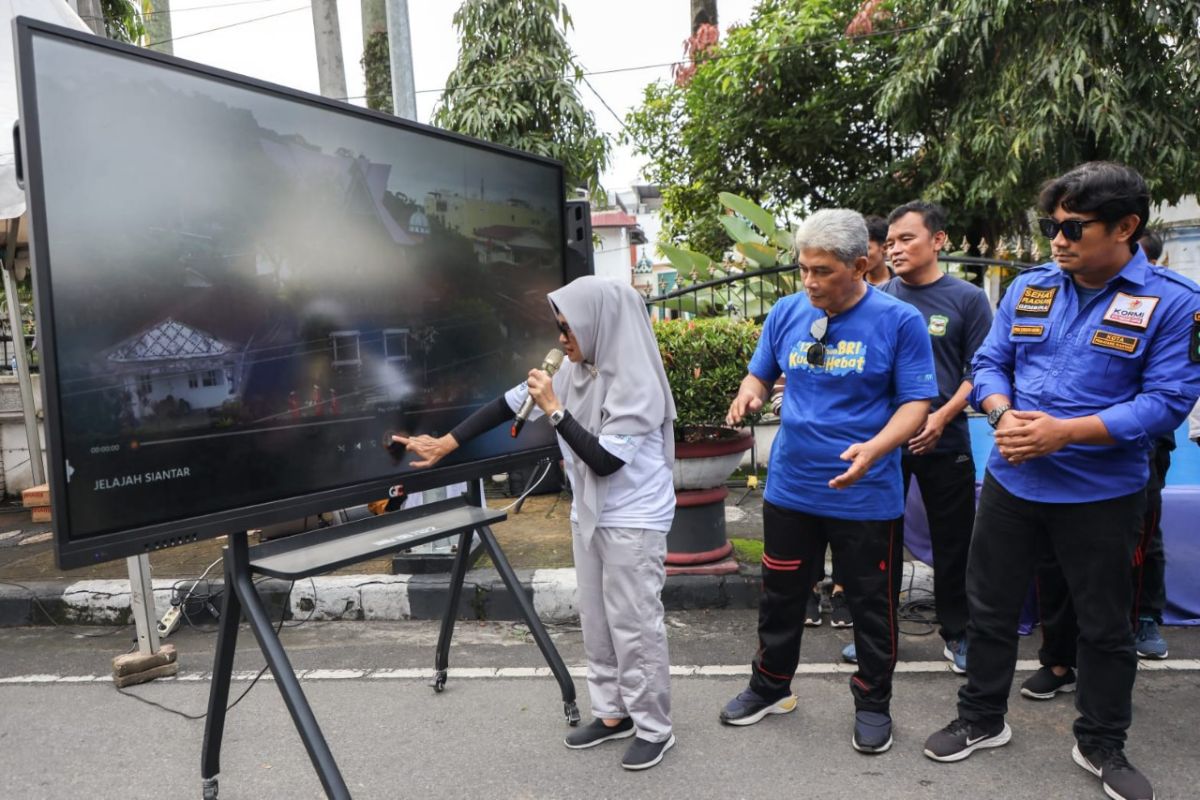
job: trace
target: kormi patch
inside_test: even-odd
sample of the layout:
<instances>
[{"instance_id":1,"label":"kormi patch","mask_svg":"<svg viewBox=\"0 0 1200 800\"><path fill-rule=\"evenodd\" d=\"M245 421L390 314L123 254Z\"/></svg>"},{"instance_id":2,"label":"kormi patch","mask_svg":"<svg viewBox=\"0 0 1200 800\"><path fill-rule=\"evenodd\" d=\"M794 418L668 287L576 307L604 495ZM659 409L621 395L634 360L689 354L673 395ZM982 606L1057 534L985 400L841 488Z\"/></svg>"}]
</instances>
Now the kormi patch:
<instances>
[{"instance_id":1,"label":"kormi patch","mask_svg":"<svg viewBox=\"0 0 1200 800\"><path fill-rule=\"evenodd\" d=\"M1042 325L1022 324L1013 324L1011 330L1011 335L1018 336L1041 336L1046 328Z\"/></svg>"},{"instance_id":2,"label":"kormi patch","mask_svg":"<svg viewBox=\"0 0 1200 800\"><path fill-rule=\"evenodd\" d=\"M1193 363L1200 363L1200 312L1195 312L1193 316L1194 321L1189 343L1189 360Z\"/></svg>"},{"instance_id":3,"label":"kormi patch","mask_svg":"<svg viewBox=\"0 0 1200 800\"><path fill-rule=\"evenodd\" d=\"M1015 309L1017 315L1043 317L1048 316L1059 288L1054 286L1049 287L1027 286L1023 290Z\"/></svg>"},{"instance_id":4,"label":"kormi patch","mask_svg":"<svg viewBox=\"0 0 1200 800\"><path fill-rule=\"evenodd\" d=\"M1141 331L1146 331L1160 298L1151 296L1136 296L1118 292L1111 301L1102 318L1103 322L1113 325Z\"/></svg>"},{"instance_id":5,"label":"kormi patch","mask_svg":"<svg viewBox=\"0 0 1200 800\"><path fill-rule=\"evenodd\" d=\"M1090 344L1100 347L1130 354L1134 353L1138 347L1139 339L1135 337L1103 330L1096 330Z\"/></svg>"}]
</instances>

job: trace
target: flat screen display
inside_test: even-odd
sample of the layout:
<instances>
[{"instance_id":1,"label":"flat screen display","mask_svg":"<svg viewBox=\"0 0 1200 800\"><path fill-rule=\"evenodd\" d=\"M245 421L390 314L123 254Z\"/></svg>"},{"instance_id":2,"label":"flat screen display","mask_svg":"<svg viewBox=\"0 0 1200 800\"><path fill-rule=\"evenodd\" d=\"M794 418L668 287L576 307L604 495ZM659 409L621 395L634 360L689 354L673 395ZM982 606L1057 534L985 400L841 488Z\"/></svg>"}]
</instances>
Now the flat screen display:
<instances>
[{"instance_id":1,"label":"flat screen display","mask_svg":"<svg viewBox=\"0 0 1200 800\"><path fill-rule=\"evenodd\" d=\"M103 560L380 496L395 482L418 488L496 471L499 465L547 454L554 440L546 425L529 425L516 440L499 428L462 448L433 471L412 471L386 447L391 432L442 433L522 378L555 343L556 332L546 294L563 283L565 241L562 166L553 162L23 19L17 25L21 108L55 521L61 563L67 566Z\"/></svg>"}]
</instances>

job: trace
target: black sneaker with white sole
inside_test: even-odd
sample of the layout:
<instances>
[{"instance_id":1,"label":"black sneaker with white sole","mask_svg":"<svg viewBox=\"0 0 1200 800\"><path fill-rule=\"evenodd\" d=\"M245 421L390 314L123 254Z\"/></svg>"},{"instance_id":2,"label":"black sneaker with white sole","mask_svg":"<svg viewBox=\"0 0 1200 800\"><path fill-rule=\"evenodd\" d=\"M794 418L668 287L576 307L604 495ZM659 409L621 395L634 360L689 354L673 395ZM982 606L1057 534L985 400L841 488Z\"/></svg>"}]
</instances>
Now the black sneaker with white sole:
<instances>
[{"instance_id":1,"label":"black sneaker with white sole","mask_svg":"<svg viewBox=\"0 0 1200 800\"><path fill-rule=\"evenodd\" d=\"M819 587L813 589L806 602L806 608L804 625L810 627L819 627L822 623L822 594Z\"/></svg>"},{"instance_id":2,"label":"black sneaker with white sole","mask_svg":"<svg viewBox=\"0 0 1200 800\"><path fill-rule=\"evenodd\" d=\"M632 737L636 732L632 719L627 717L614 726L606 726L602 719L595 719L587 725L573 730L564 740L565 746L571 749L586 749L610 741Z\"/></svg>"},{"instance_id":3,"label":"black sneaker with white sole","mask_svg":"<svg viewBox=\"0 0 1200 800\"><path fill-rule=\"evenodd\" d=\"M831 593L831 626L835 628L853 628L853 620L850 612L849 605L844 592Z\"/></svg>"},{"instance_id":4,"label":"black sneaker with white sole","mask_svg":"<svg viewBox=\"0 0 1200 800\"><path fill-rule=\"evenodd\" d=\"M660 763L667 750L674 746L676 737L672 734L667 740L659 742L653 742L640 738L635 738L622 759L622 767L628 770L643 770L648 769Z\"/></svg>"},{"instance_id":5,"label":"black sneaker with white sole","mask_svg":"<svg viewBox=\"0 0 1200 800\"><path fill-rule=\"evenodd\" d=\"M1063 676L1056 675L1051 667L1043 666L1023 682L1020 689L1020 694L1027 698L1035 700L1047 700L1051 699L1060 692L1075 692L1076 679L1075 670L1069 667Z\"/></svg>"},{"instance_id":6,"label":"black sneaker with white sole","mask_svg":"<svg viewBox=\"0 0 1200 800\"><path fill-rule=\"evenodd\" d=\"M1072 752L1072 758L1079 766L1101 779L1105 793L1114 800L1154 800L1155 796L1150 782L1134 767L1126 759L1123 751L1103 748L1084 748L1076 744Z\"/></svg>"},{"instance_id":7,"label":"black sneaker with white sole","mask_svg":"<svg viewBox=\"0 0 1200 800\"><path fill-rule=\"evenodd\" d=\"M959 718L941 730L933 734L927 739L923 753L931 759L942 762L954 762L963 760L979 749L1001 747L1011 740L1011 730L1007 723L1002 721L997 725L990 727Z\"/></svg>"}]
</instances>

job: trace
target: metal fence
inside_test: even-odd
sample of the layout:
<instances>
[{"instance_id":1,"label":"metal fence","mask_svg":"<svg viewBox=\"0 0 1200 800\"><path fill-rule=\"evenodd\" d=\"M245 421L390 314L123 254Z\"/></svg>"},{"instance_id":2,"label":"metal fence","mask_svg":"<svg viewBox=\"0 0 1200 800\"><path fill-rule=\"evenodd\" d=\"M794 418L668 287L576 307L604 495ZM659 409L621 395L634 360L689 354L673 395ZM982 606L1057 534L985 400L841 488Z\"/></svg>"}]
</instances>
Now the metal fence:
<instances>
[{"instance_id":1,"label":"metal fence","mask_svg":"<svg viewBox=\"0 0 1200 800\"><path fill-rule=\"evenodd\" d=\"M798 266L785 265L772 268L730 275L685 286L658 296L648 298L645 303L655 318L663 319L690 316L738 316L753 319L763 319L773 302L799 289L801 285ZM1035 265L1026 262L966 256L946 255L938 259L941 264L956 264L966 267L999 267L1019 272Z\"/></svg>"}]
</instances>

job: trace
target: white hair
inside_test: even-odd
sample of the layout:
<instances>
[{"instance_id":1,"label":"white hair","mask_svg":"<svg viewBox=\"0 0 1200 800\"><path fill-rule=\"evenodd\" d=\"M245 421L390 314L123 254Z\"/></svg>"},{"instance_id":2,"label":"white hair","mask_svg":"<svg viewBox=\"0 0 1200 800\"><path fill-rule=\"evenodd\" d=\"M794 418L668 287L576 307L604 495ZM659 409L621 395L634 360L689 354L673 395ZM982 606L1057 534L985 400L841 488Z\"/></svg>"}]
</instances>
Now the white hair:
<instances>
[{"instance_id":1,"label":"white hair","mask_svg":"<svg viewBox=\"0 0 1200 800\"><path fill-rule=\"evenodd\" d=\"M794 252L798 263L803 250L816 250L825 251L847 266L852 267L857 259L867 255L869 236L865 220L859 212L847 209L824 209L813 213L799 224L794 236Z\"/></svg>"}]
</instances>

